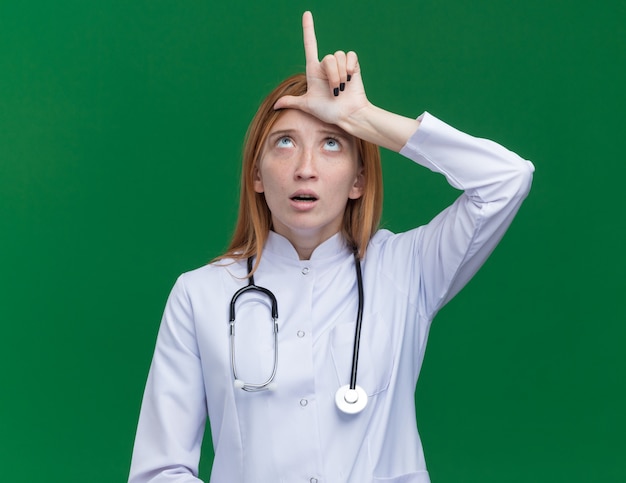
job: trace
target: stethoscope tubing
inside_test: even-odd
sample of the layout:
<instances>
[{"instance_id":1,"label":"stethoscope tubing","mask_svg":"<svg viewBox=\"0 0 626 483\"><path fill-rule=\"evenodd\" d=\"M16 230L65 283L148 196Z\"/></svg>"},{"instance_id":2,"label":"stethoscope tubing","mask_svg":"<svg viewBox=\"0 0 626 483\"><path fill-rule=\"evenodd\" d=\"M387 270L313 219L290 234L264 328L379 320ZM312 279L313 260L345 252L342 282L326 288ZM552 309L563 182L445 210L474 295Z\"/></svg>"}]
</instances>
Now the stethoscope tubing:
<instances>
[{"instance_id":1,"label":"stethoscope tubing","mask_svg":"<svg viewBox=\"0 0 626 483\"><path fill-rule=\"evenodd\" d=\"M278 311L276 298L270 290L255 284L253 275L249 275L249 284L236 291L230 302L229 327L230 325L230 342L231 364L232 372L236 386L248 392L254 392L269 389L276 375L278 364ZM235 347L235 308L236 302L240 295L249 291L256 291L264 294L271 300L271 305L274 345L274 361L271 374L265 382L261 383L248 383L244 382L238 378L236 366ZM252 273L252 258L250 257L247 262L248 273Z\"/></svg>"},{"instance_id":2,"label":"stethoscope tubing","mask_svg":"<svg viewBox=\"0 0 626 483\"><path fill-rule=\"evenodd\" d=\"M364 293L361 267L360 262L356 248L354 250L354 256L356 268L358 299L357 316L355 330L351 371L350 384L350 389L354 390L356 387L358 364L359 351L360 347L361 331L363 315Z\"/></svg>"}]
</instances>

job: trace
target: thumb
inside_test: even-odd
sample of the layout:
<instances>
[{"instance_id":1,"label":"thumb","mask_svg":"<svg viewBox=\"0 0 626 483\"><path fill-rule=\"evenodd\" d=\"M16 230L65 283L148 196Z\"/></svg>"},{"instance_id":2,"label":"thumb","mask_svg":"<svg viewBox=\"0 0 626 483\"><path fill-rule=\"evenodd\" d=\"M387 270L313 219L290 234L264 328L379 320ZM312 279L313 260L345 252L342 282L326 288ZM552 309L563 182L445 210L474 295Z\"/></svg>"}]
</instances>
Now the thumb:
<instances>
[{"instance_id":1,"label":"thumb","mask_svg":"<svg viewBox=\"0 0 626 483\"><path fill-rule=\"evenodd\" d=\"M282 109L301 109L304 105L303 96L286 95L282 97L277 100L273 107L275 110Z\"/></svg>"}]
</instances>

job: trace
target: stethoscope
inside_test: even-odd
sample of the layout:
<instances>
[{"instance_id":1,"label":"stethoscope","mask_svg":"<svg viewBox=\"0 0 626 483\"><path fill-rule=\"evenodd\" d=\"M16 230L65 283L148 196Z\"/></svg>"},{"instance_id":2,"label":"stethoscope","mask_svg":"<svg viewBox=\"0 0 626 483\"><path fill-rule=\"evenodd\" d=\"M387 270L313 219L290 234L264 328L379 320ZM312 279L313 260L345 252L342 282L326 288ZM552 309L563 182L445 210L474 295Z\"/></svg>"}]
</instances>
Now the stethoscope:
<instances>
[{"instance_id":1,"label":"stethoscope","mask_svg":"<svg viewBox=\"0 0 626 483\"><path fill-rule=\"evenodd\" d=\"M270 290L255 284L253 275L250 275L248 284L235 292L230 303L230 347L232 372L235 387L248 392L255 392L275 389L276 385L274 381L276 375L278 363L278 311L276 298ZM238 377L235 353L235 304L240 295L250 291L260 292L268 297L271 303L274 360L272 370L268 379L261 383L247 383ZM335 402L339 410L348 414L357 414L366 407L368 398L363 388L356 384L360 341L363 312L363 286L361 266L356 248L354 254L358 293L358 303L353 350L350 384L342 386L338 389L335 395ZM252 272L252 256L247 261L248 274Z\"/></svg>"}]
</instances>

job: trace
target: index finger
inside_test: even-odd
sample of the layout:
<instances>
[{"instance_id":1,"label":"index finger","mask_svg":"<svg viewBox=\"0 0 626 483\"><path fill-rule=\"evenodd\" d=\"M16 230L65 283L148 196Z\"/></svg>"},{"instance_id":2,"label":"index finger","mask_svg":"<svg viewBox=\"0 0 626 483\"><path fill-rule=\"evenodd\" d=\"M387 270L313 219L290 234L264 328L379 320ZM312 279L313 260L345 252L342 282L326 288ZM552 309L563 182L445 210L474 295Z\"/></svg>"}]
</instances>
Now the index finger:
<instances>
[{"instance_id":1,"label":"index finger","mask_svg":"<svg viewBox=\"0 0 626 483\"><path fill-rule=\"evenodd\" d=\"M302 21L305 58L307 65L314 64L319 62L317 44L314 27L313 18L310 11L306 11L303 15Z\"/></svg>"}]
</instances>

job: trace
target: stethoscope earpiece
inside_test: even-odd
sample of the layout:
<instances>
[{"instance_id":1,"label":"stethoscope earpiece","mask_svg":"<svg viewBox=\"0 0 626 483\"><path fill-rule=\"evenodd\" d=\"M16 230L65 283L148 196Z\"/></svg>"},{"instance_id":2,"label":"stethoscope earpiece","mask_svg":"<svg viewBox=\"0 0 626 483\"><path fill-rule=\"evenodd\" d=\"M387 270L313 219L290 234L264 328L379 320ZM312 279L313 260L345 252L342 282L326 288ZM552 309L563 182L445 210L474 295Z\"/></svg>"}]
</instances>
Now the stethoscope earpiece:
<instances>
[{"instance_id":1,"label":"stethoscope earpiece","mask_svg":"<svg viewBox=\"0 0 626 483\"><path fill-rule=\"evenodd\" d=\"M366 406L368 401L368 397L364 390L360 386L356 385L354 389L350 389L350 385L344 385L338 389L335 395L335 403L339 410L347 414L355 414L361 412Z\"/></svg>"}]
</instances>

